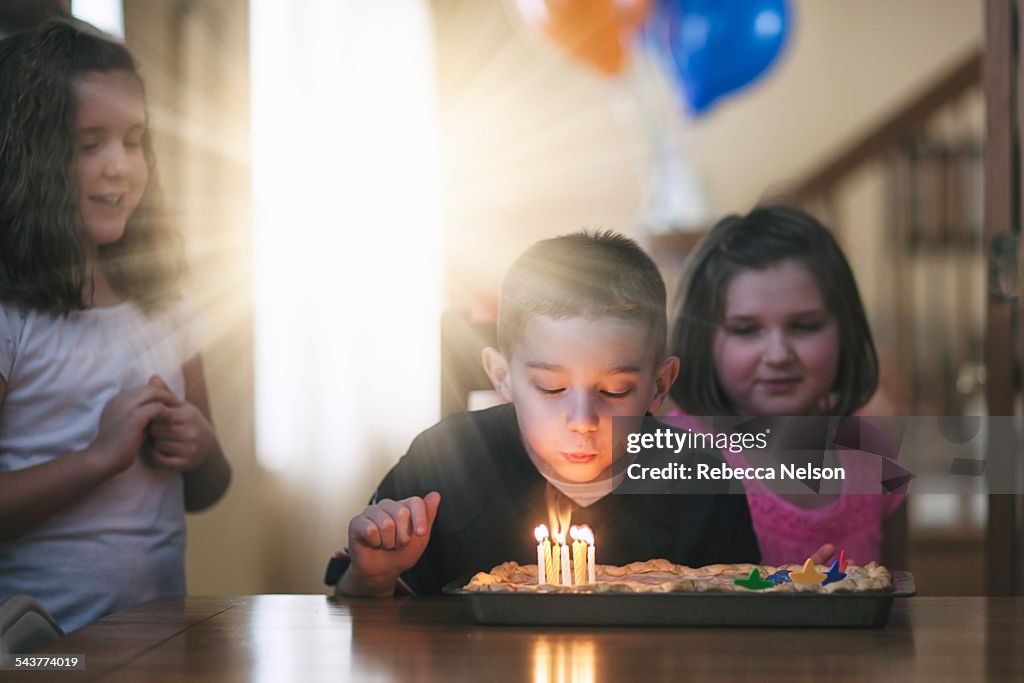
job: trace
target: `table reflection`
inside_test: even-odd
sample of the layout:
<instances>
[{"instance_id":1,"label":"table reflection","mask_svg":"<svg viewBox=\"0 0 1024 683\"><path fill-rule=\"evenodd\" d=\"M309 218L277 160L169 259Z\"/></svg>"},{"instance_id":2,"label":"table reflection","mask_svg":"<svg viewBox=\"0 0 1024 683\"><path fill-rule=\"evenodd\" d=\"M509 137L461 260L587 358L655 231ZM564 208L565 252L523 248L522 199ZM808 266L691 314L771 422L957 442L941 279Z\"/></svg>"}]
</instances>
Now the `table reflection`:
<instances>
[{"instance_id":1,"label":"table reflection","mask_svg":"<svg viewBox=\"0 0 1024 683\"><path fill-rule=\"evenodd\" d=\"M477 681L612 682L636 680L692 680L784 682L807 680L852 681L1024 680L1024 598L914 598L897 601L887 627L866 629L782 628L713 628L484 626L473 623L460 600L443 598L330 600L318 595L199 597L157 600L107 617L41 650L42 655L77 653L86 658L89 680L248 681ZM42 680L36 672L2 672L2 680Z\"/></svg>"},{"instance_id":2,"label":"table reflection","mask_svg":"<svg viewBox=\"0 0 1024 683\"><path fill-rule=\"evenodd\" d=\"M532 648L533 672L532 683L593 683L596 679L596 642L590 637L574 637L562 638L541 636L533 641Z\"/></svg>"}]
</instances>

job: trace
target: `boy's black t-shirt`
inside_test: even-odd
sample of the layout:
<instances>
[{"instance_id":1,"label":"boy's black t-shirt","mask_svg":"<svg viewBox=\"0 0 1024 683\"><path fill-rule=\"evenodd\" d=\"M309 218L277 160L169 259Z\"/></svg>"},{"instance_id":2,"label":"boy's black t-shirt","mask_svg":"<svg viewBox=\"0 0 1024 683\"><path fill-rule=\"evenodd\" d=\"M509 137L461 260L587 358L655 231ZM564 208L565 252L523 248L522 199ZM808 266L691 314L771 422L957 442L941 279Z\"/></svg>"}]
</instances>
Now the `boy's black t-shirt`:
<instances>
[{"instance_id":1,"label":"boy's black t-shirt","mask_svg":"<svg viewBox=\"0 0 1024 683\"><path fill-rule=\"evenodd\" d=\"M379 486L374 500L423 496L436 489L442 497L428 546L417 564L401 577L419 595L438 594L446 584L513 559L523 565L536 562L535 526L548 523L546 488L550 485L532 463L522 444L513 405L508 404L485 410L454 415L420 434ZM718 563L757 563L761 559L744 494L737 493L661 494L610 494L587 507L572 504L572 524L587 524L594 530L597 563L616 565L658 558L694 567ZM721 457L698 451L680 457Z\"/></svg>"}]
</instances>

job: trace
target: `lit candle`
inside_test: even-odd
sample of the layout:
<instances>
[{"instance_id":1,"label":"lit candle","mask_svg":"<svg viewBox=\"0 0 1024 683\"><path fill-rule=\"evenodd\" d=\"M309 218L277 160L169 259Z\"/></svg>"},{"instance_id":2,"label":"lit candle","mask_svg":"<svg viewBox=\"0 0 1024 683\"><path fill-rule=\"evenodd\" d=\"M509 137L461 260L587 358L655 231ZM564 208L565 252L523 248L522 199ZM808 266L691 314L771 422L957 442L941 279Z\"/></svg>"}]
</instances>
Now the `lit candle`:
<instances>
[{"instance_id":1,"label":"lit candle","mask_svg":"<svg viewBox=\"0 0 1024 683\"><path fill-rule=\"evenodd\" d=\"M549 538L549 533L546 525L542 524L535 528L535 537L538 541L537 550L537 582L539 586L545 583L547 568L548 547L550 546Z\"/></svg>"},{"instance_id":2,"label":"lit candle","mask_svg":"<svg viewBox=\"0 0 1024 683\"><path fill-rule=\"evenodd\" d=\"M558 544L561 560L561 585L572 586L572 573L570 565L569 552L569 548L564 534L556 534L555 539Z\"/></svg>"},{"instance_id":3,"label":"lit candle","mask_svg":"<svg viewBox=\"0 0 1024 683\"><path fill-rule=\"evenodd\" d=\"M572 547L572 555L574 583L578 586L587 583L587 547L585 542L580 539L578 526L570 526L570 536L573 540Z\"/></svg>"},{"instance_id":4,"label":"lit candle","mask_svg":"<svg viewBox=\"0 0 1024 683\"><path fill-rule=\"evenodd\" d=\"M557 546L553 544L547 538L545 541L545 582L553 585L558 583L559 579L559 574L557 552Z\"/></svg>"},{"instance_id":5,"label":"lit candle","mask_svg":"<svg viewBox=\"0 0 1024 683\"><path fill-rule=\"evenodd\" d=\"M587 545L587 574L589 583L596 583L595 541L594 533L589 526L584 525L579 528L578 533L579 537Z\"/></svg>"}]
</instances>

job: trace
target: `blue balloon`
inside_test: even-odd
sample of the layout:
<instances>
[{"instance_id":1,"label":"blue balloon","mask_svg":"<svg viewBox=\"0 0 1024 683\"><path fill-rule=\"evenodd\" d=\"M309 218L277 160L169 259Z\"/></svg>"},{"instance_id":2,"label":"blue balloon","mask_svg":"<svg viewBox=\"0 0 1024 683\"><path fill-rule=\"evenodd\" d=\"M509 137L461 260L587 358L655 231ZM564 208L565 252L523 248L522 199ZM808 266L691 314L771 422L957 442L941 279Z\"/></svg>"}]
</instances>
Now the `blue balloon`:
<instances>
[{"instance_id":1,"label":"blue balloon","mask_svg":"<svg viewBox=\"0 0 1024 683\"><path fill-rule=\"evenodd\" d=\"M790 13L787 0L659 0L645 29L644 40L667 58L687 104L695 117L706 113L717 100L752 83L767 71L782 51L789 31Z\"/></svg>"}]
</instances>

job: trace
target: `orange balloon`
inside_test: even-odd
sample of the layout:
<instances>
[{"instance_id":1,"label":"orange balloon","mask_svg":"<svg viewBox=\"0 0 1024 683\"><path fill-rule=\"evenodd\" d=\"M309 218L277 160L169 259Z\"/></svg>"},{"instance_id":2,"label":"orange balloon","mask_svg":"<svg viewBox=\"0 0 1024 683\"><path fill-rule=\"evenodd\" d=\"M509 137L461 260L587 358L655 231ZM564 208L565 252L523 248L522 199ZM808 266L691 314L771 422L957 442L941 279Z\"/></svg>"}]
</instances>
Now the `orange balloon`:
<instances>
[{"instance_id":1,"label":"orange balloon","mask_svg":"<svg viewBox=\"0 0 1024 683\"><path fill-rule=\"evenodd\" d=\"M623 69L627 61L629 45L643 21L649 8L649 0L518 0L517 5L527 24L543 32L568 53L605 74L614 75Z\"/></svg>"}]
</instances>

